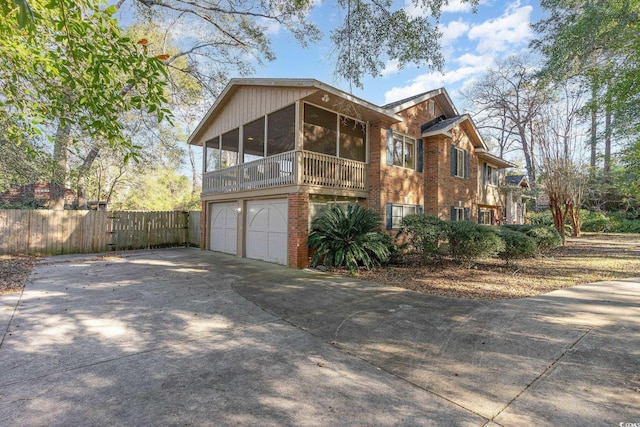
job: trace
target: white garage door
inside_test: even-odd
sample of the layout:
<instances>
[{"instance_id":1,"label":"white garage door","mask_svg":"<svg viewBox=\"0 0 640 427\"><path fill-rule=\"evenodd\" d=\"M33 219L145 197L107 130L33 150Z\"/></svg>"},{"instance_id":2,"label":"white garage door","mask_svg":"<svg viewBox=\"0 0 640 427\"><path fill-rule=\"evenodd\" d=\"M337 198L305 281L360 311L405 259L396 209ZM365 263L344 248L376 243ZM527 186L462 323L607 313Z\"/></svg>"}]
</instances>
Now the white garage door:
<instances>
[{"instance_id":1,"label":"white garage door","mask_svg":"<svg viewBox=\"0 0 640 427\"><path fill-rule=\"evenodd\" d=\"M246 233L246 257L287 265L287 260L288 204L286 199L251 201L247 202L247 214L246 218L247 222Z\"/></svg>"},{"instance_id":2,"label":"white garage door","mask_svg":"<svg viewBox=\"0 0 640 427\"><path fill-rule=\"evenodd\" d=\"M237 254L237 221L238 215L236 210L237 204L235 201L230 203L217 203L211 205L210 234L210 249L213 250L233 254Z\"/></svg>"}]
</instances>

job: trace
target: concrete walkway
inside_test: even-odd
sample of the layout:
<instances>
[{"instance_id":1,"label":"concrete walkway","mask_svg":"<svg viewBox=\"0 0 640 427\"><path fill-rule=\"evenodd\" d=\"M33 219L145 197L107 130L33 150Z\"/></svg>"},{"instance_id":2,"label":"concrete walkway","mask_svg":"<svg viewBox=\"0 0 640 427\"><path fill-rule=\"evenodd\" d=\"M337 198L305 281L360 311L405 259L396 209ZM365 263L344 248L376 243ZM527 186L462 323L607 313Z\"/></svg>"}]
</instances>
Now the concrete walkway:
<instances>
[{"instance_id":1,"label":"concrete walkway","mask_svg":"<svg viewBox=\"0 0 640 427\"><path fill-rule=\"evenodd\" d=\"M309 271L301 271L196 249L124 252L119 258L75 257L48 257L37 266L22 294L0 296L0 334L4 334L0 350L0 425L333 425L453 425L492 426L546 425L583 426L640 423L640 283L632 280L612 281L566 289L535 298L499 302L450 299Z\"/></svg>"}]
</instances>

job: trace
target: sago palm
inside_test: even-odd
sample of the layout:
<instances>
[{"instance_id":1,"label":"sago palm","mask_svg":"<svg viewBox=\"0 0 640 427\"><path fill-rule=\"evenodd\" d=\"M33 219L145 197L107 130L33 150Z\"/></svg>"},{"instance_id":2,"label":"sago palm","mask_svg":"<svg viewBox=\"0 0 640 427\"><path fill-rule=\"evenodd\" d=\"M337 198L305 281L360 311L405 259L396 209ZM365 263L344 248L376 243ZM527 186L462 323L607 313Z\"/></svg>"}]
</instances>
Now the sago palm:
<instances>
[{"instance_id":1,"label":"sago palm","mask_svg":"<svg viewBox=\"0 0 640 427\"><path fill-rule=\"evenodd\" d=\"M374 266L386 261L390 254L388 237L379 231L379 219L375 213L355 204L350 204L345 211L336 206L331 207L320 216L312 221L311 230L308 241L308 246L316 250L311 263L313 267L324 257L324 265L340 267L346 266L352 274L357 273L358 265L362 265L369 269Z\"/></svg>"}]
</instances>

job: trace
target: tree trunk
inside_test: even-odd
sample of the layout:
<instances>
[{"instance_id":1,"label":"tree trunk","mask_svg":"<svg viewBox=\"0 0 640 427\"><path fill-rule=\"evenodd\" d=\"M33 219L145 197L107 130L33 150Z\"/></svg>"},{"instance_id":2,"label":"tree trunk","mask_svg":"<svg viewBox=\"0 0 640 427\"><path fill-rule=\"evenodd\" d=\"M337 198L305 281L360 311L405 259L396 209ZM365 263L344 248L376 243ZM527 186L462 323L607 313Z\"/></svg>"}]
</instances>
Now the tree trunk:
<instances>
[{"instance_id":1,"label":"tree trunk","mask_svg":"<svg viewBox=\"0 0 640 427\"><path fill-rule=\"evenodd\" d=\"M591 174L595 174L596 167L597 147L597 107L596 102L597 92L597 88L595 84L592 84L592 100L593 104L591 107L591 118L590 141L590 158Z\"/></svg>"},{"instance_id":2,"label":"tree trunk","mask_svg":"<svg viewBox=\"0 0 640 427\"><path fill-rule=\"evenodd\" d=\"M51 180L50 185L50 194L49 209L56 210L63 210L65 205L65 190L68 174L68 153L70 142L70 127L59 125L55 135L53 159L54 160Z\"/></svg>"},{"instance_id":3,"label":"tree trunk","mask_svg":"<svg viewBox=\"0 0 640 427\"><path fill-rule=\"evenodd\" d=\"M192 176L191 185L191 193L194 194L197 192L198 183L197 176L197 171L198 169L196 163L195 157L192 146L189 143L188 148L189 156Z\"/></svg>"},{"instance_id":4,"label":"tree trunk","mask_svg":"<svg viewBox=\"0 0 640 427\"><path fill-rule=\"evenodd\" d=\"M78 170L77 196L78 198L78 209L83 210L88 209L86 197L86 178L90 170L93 163L97 157L99 153L99 149L94 145L89 152L87 156Z\"/></svg>"},{"instance_id":5,"label":"tree trunk","mask_svg":"<svg viewBox=\"0 0 640 427\"><path fill-rule=\"evenodd\" d=\"M610 175L611 153L611 128L612 116L611 109L607 104L606 108L605 119L605 144L604 155L603 178L603 183L606 184L609 182Z\"/></svg>"}]
</instances>

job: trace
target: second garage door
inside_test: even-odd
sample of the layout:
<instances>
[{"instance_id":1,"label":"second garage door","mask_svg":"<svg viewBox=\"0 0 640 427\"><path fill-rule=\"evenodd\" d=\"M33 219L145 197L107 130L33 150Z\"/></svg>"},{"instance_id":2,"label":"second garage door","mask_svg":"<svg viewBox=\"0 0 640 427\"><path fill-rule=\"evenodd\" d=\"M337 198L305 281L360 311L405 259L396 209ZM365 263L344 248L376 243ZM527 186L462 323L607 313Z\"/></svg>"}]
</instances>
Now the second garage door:
<instances>
[{"instance_id":1,"label":"second garage door","mask_svg":"<svg viewBox=\"0 0 640 427\"><path fill-rule=\"evenodd\" d=\"M247 201L246 230L246 257L251 258L287 265L287 260L288 204L286 199L272 199L274 200Z\"/></svg>"}]
</instances>

